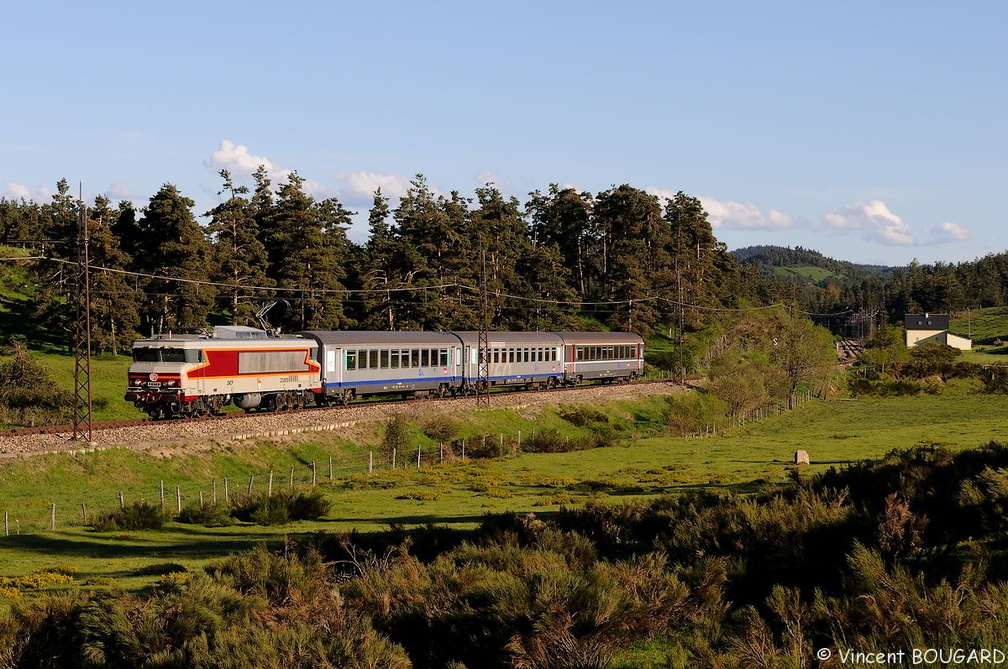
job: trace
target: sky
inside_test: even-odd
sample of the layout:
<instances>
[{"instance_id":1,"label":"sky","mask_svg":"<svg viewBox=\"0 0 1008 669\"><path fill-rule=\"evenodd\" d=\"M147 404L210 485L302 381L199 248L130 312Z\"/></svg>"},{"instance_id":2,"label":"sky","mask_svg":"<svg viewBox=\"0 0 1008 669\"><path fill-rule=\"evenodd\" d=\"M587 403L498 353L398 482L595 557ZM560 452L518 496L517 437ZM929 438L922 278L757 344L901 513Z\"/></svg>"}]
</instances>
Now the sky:
<instances>
[{"instance_id":1,"label":"sky","mask_svg":"<svg viewBox=\"0 0 1008 669\"><path fill-rule=\"evenodd\" d=\"M167 182L195 201L198 216L220 202L221 168L247 186L257 165L265 164L276 187L295 171L315 198L336 197L358 215L349 237L362 243L375 187L395 200L420 173L436 191L474 197L475 188L491 183L522 201L553 183L596 193L626 183L664 198L681 190L702 200L717 237L731 249L757 244L810 247L834 258L882 265L965 261L1008 250L1004 196L1008 182L1008 2L787 2L510 1L506 2L284 2L208 0L161 3L110 0L91 3L13 0L4 6L0 59L4 66L0 126L0 196L47 202L63 177L90 202L97 194L143 206Z\"/></svg>"}]
</instances>

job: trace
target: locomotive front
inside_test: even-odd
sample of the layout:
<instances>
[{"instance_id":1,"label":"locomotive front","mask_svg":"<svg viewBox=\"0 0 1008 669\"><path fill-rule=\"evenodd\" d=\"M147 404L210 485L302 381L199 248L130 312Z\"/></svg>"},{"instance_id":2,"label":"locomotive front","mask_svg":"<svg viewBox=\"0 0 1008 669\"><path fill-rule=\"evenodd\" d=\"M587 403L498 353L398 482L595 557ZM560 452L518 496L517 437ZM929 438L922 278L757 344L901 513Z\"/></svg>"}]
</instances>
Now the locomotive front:
<instances>
[{"instance_id":1,"label":"locomotive front","mask_svg":"<svg viewBox=\"0 0 1008 669\"><path fill-rule=\"evenodd\" d=\"M137 340L132 347L133 361L128 370L128 385L124 399L154 418L180 415L186 395L195 393L194 389L185 387L189 372L202 363L203 352L199 337L182 335Z\"/></svg>"},{"instance_id":2,"label":"locomotive front","mask_svg":"<svg viewBox=\"0 0 1008 669\"><path fill-rule=\"evenodd\" d=\"M317 343L300 337L273 338L261 330L239 326L217 326L212 333L206 332L196 335L169 334L136 341L133 345L133 362L128 369L128 385L124 399L154 418L179 416L196 417L219 413L224 406L233 404L245 410L271 411L300 408L313 401L320 384L320 367L317 361Z\"/></svg>"}]
</instances>

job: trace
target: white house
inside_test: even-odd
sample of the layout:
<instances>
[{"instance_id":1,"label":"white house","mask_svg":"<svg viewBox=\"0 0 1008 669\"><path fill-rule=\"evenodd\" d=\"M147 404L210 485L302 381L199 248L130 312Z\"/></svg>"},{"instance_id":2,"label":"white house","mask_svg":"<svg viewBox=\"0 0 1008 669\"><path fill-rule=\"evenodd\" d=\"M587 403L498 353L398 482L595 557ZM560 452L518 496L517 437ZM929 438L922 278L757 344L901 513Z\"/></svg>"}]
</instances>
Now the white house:
<instances>
[{"instance_id":1,"label":"white house","mask_svg":"<svg viewBox=\"0 0 1008 669\"><path fill-rule=\"evenodd\" d=\"M946 315L924 313L926 314L905 314L906 347L913 347L924 342L933 342L947 345L962 350L971 350L972 342L969 338L959 336L949 332L950 317Z\"/></svg>"}]
</instances>

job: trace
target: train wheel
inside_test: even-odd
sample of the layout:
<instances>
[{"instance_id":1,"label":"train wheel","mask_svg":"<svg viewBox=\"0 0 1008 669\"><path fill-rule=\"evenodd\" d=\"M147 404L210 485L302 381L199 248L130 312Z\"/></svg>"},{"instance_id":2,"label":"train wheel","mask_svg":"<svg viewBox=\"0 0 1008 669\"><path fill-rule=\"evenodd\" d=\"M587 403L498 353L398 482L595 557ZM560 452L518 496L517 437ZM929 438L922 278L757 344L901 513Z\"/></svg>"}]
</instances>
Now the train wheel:
<instances>
[{"instance_id":1,"label":"train wheel","mask_svg":"<svg viewBox=\"0 0 1008 669\"><path fill-rule=\"evenodd\" d=\"M152 420L156 420L160 419L162 413L161 408L155 407L147 410L148 415Z\"/></svg>"}]
</instances>

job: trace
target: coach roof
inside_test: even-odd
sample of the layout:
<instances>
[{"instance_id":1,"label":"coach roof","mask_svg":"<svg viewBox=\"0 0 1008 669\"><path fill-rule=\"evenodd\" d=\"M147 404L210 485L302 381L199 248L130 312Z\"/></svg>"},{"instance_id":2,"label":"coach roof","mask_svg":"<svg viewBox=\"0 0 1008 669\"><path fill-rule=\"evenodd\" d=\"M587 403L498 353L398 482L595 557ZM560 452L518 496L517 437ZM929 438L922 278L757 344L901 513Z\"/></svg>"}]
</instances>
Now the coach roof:
<instances>
[{"instance_id":1,"label":"coach roof","mask_svg":"<svg viewBox=\"0 0 1008 669\"><path fill-rule=\"evenodd\" d=\"M334 346L387 346L391 347L402 346L459 346L459 339L448 333L405 331L304 331L297 334L313 338L323 345Z\"/></svg>"}]
</instances>

